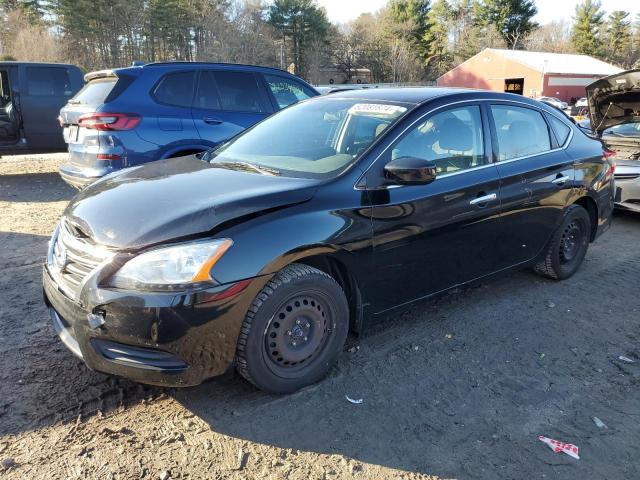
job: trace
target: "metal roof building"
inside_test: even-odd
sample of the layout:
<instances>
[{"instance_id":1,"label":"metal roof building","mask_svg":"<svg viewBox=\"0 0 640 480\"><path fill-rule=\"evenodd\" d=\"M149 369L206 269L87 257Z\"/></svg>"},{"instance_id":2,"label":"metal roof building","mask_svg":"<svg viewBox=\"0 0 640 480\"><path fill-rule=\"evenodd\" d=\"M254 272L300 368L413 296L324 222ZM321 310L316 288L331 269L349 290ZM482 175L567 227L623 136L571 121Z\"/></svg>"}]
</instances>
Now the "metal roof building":
<instances>
[{"instance_id":1,"label":"metal roof building","mask_svg":"<svg viewBox=\"0 0 640 480\"><path fill-rule=\"evenodd\" d=\"M438 86L449 86L486 89L516 93L531 97L548 96L557 97L564 101L585 96L585 86L602 77L621 72L620 68L589 56L583 55L496 49L487 48L438 78L437 82Z\"/></svg>"}]
</instances>

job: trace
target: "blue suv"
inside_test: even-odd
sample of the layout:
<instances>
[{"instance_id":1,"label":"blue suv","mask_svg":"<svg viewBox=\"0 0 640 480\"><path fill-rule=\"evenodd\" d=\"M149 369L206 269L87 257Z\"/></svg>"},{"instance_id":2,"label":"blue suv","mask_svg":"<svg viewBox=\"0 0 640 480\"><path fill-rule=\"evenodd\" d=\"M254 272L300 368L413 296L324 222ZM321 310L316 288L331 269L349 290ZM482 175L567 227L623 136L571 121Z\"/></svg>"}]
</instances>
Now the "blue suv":
<instances>
[{"instance_id":1,"label":"blue suv","mask_svg":"<svg viewBox=\"0 0 640 480\"><path fill-rule=\"evenodd\" d=\"M183 156L204 151L222 143L278 110L296 102L319 94L314 88L297 77L278 69L244 65L184 62L168 62L93 72L85 75L86 84L60 111L60 120L69 153L68 162L60 167L61 176L68 183L78 188L82 188L108 173L124 168L160 159Z\"/></svg>"}]
</instances>

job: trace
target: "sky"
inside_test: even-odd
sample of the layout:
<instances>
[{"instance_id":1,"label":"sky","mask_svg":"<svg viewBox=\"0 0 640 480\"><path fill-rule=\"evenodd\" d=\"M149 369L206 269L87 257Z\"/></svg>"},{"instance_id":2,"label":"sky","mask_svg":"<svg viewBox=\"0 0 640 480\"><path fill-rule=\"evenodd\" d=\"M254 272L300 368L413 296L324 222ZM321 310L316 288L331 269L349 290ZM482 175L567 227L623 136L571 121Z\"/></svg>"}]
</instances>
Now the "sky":
<instances>
[{"instance_id":1,"label":"sky","mask_svg":"<svg viewBox=\"0 0 640 480\"><path fill-rule=\"evenodd\" d=\"M362 13L371 13L376 11L386 4L388 0L318 0L318 4L326 9L330 20L335 23L342 23L347 22L356 18ZM570 21L575 11L575 7L579 0L536 0L535 2L538 8L538 14L535 20L542 25L553 20L564 19ZM631 13L631 18L635 18L635 14L640 13L640 0L602 0L602 8L608 12L616 10L624 10Z\"/></svg>"}]
</instances>

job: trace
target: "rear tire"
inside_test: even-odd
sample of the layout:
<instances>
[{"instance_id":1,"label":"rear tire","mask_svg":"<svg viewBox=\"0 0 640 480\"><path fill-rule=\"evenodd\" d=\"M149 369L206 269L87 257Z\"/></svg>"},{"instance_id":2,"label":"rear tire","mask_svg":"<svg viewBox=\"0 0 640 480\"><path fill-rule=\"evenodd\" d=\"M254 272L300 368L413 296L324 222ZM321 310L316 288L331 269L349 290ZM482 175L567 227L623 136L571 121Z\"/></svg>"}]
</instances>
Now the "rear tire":
<instances>
[{"instance_id":1,"label":"rear tire","mask_svg":"<svg viewBox=\"0 0 640 480\"><path fill-rule=\"evenodd\" d=\"M340 285L329 275L315 268L301 264L291 264L276 274L254 299L244 320L238 341L236 356L238 372L260 389L275 393L289 393L316 382L325 376L342 350L347 336L349 323L349 310L346 297Z\"/></svg>"},{"instance_id":2,"label":"rear tire","mask_svg":"<svg viewBox=\"0 0 640 480\"><path fill-rule=\"evenodd\" d=\"M588 213L583 207L574 204L568 208L562 223L551 239L545 258L535 265L534 270L542 276L558 280L563 280L572 276L579 268L588 249L590 234L590 218Z\"/></svg>"}]
</instances>

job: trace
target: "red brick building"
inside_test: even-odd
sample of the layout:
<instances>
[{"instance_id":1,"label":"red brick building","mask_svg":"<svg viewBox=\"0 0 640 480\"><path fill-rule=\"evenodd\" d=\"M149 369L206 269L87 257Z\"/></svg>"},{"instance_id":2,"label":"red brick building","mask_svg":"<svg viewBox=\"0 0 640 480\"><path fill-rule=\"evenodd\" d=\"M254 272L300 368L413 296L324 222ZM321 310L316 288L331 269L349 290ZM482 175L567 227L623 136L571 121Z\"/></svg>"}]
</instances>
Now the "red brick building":
<instances>
[{"instance_id":1,"label":"red brick building","mask_svg":"<svg viewBox=\"0 0 640 480\"><path fill-rule=\"evenodd\" d=\"M573 97L580 98L586 95L585 86L602 77L622 72L618 67L585 55L563 54L514 50L491 49L487 48L438 78L437 82L438 86L449 86L485 89L518 93L529 97L550 96L559 98L564 101L568 101Z\"/></svg>"}]
</instances>

